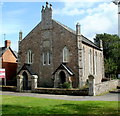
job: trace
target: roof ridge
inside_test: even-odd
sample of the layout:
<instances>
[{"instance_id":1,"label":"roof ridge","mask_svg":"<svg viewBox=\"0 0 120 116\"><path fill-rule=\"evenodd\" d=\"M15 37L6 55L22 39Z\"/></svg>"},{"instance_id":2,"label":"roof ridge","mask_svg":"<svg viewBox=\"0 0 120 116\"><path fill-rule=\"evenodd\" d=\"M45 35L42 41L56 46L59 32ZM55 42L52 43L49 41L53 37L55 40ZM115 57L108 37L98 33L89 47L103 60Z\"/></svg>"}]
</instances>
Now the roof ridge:
<instances>
[{"instance_id":1,"label":"roof ridge","mask_svg":"<svg viewBox=\"0 0 120 116\"><path fill-rule=\"evenodd\" d=\"M66 29L74 34L76 34L76 31L69 27L61 23L60 22L53 19L51 19L62 26Z\"/></svg>"}]
</instances>

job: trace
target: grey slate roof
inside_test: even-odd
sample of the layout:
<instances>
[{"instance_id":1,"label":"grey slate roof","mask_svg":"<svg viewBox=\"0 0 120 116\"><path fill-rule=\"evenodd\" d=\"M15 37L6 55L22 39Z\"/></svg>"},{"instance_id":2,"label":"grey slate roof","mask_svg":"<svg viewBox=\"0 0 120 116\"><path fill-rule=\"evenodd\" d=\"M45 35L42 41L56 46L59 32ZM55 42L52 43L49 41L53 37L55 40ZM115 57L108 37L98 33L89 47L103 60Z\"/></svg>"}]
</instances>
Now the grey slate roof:
<instances>
[{"instance_id":1,"label":"grey slate roof","mask_svg":"<svg viewBox=\"0 0 120 116\"><path fill-rule=\"evenodd\" d=\"M59 69L63 69L67 71L69 75L70 74L72 77L74 75L73 71L64 63L63 63L54 71L53 76Z\"/></svg>"},{"instance_id":2,"label":"grey slate roof","mask_svg":"<svg viewBox=\"0 0 120 116\"><path fill-rule=\"evenodd\" d=\"M18 72L17 74L19 74L22 70L26 70L32 75L36 74L33 72L30 64L26 64L26 62Z\"/></svg>"}]
</instances>

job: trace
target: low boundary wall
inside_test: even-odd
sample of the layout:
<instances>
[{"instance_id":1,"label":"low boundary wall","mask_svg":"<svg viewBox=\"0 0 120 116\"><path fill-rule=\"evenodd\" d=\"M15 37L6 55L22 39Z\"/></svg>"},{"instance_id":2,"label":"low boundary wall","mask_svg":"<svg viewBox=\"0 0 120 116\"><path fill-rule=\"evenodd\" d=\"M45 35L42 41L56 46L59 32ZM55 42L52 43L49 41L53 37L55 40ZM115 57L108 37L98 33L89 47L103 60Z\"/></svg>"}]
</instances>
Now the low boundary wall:
<instances>
[{"instance_id":1,"label":"low boundary wall","mask_svg":"<svg viewBox=\"0 0 120 116\"><path fill-rule=\"evenodd\" d=\"M15 93L16 89L16 86L0 86L0 90L3 91L14 91Z\"/></svg>"},{"instance_id":2,"label":"low boundary wall","mask_svg":"<svg viewBox=\"0 0 120 116\"><path fill-rule=\"evenodd\" d=\"M95 84L95 95L99 95L103 93L108 92L113 89L117 89L117 86L120 86L120 80L116 79L118 80L114 80L103 82L99 84Z\"/></svg>"},{"instance_id":3,"label":"low boundary wall","mask_svg":"<svg viewBox=\"0 0 120 116\"><path fill-rule=\"evenodd\" d=\"M66 89L52 88L37 88L32 92L36 93L45 94L51 94L64 95L73 95L84 96L88 96L88 89L83 90L77 89Z\"/></svg>"}]
</instances>

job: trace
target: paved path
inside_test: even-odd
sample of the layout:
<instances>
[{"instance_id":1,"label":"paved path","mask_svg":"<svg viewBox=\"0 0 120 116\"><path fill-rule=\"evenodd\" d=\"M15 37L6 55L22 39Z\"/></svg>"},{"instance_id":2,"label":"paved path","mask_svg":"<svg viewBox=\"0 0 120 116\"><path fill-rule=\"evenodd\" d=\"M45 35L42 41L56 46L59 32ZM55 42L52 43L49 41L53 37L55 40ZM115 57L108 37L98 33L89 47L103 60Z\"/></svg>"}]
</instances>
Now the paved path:
<instances>
[{"instance_id":1,"label":"paved path","mask_svg":"<svg viewBox=\"0 0 120 116\"><path fill-rule=\"evenodd\" d=\"M64 95L60 95L46 94L32 93L24 93L14 92L2 91L4 92L0 92L1 95L7 95L20 96L24 96L35 97L42 98L57 99L67 100L80 101L120 101L120 93L109 93L105 95L101 96L76 96Z\"/></svg>"}]
</instances>

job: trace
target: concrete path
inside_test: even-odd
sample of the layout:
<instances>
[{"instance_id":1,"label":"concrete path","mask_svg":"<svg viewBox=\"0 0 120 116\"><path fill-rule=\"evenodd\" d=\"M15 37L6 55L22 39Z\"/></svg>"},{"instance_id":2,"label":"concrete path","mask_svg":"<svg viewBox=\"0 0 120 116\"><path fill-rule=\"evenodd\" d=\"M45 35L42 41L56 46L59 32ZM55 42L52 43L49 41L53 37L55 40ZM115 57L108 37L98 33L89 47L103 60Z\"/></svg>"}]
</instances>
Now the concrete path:
<instances>
[{"instance_id":1,"label":"concrete path","mask_svg":"<svg viewBox=\"0 0 120 116\"><path fill-rule=\"evenodd\" d=\"M0 95L7 95L20 96L24 96L35 97L42 98L57 99L67 100L78 101L120 101L120 93L109 93L102 96L76 96L64 95L60 95L46 94L32 93L24 93L14 92L2 91L4 92L0 92Z\"/></svg>"}]
</instances>

